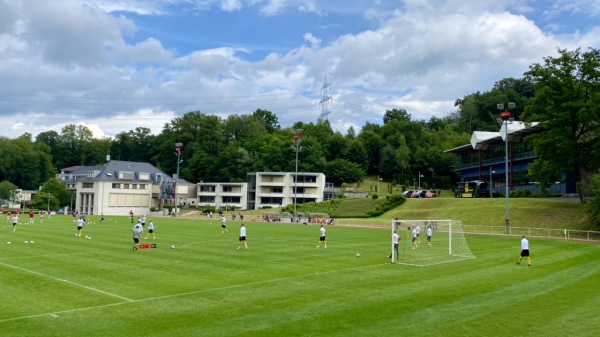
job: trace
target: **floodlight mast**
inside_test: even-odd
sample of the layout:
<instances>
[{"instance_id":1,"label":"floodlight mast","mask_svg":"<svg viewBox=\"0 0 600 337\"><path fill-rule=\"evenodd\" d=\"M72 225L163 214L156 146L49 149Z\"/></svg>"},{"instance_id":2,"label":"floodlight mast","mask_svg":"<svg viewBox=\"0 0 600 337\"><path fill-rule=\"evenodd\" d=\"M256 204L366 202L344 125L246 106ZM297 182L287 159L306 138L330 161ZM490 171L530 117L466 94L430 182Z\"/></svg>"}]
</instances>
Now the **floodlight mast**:
<instances>
[{"instance_id":1,"label":"floodlight mast","mask_svg":"<svg viewBox=\"0 0 600 337\"><path fill-rule=\"evenodd\" d=\"M504 128L505 154L505 196L506 200L505 211L505 230L508 235L510 232L509 207L509 167L508 144L509 141L508 136L508 124L513 122L515 118L511 117L511 112L509 111L515 108L515 102L509 102L506 110L503 103L497 104L497 109L501 110L500 117L498 121Z\"/></svg>"},{"instance_id":2,"label":"floodlight mast","mask_svg":"<svg viewBox=\"0 0 600 337\"><path fill-rule=\"evenodd\" d=\"M181 143L175 143L176 149L177 161L176 176L174 182L174 194L175 210L175 214L176 216L178 206L177 195L177 183L179 179L179 169L180 163L181 147L184 145Z\"/></svg>"},{"instance_id":3,"label":"floodlight mast","mask_svg":"<svg viewBox=\"0 0 600 337\"><path fill-rule=\"evenodd\" d=\"M294 212L293 216L297 219L297 213L296 215L297 207L297 186L298 178L297 180L298 170L298 156L299 152L301 149L300 145L301 143L301 135L303 131L303 129L296 129L293 137L294 141L293 150L294 148L296 158L295 159L295 167L294 190Z\"/></svg>"}]
</instances>

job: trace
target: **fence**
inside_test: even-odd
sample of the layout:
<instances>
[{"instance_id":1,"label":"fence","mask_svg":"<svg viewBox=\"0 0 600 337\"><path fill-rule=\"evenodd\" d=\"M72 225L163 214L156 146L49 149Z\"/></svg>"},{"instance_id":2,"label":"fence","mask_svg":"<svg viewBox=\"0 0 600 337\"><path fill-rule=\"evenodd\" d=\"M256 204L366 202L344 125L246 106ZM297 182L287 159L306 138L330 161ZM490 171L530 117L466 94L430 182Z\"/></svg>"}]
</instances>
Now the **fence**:
<instances>
[{"instance_id":1,"label":"fence","mask_svg":"<svg viewBox=\"0 0 600 337\"><path fill-rule=\"evenodd\" d=\"M499 235L514 236L519 236L523 234L529 237L533 237L557 239L577 241L587 241L600 243L600 231L594 231L575 230L563 229L538 228L518 227L511 227L508 234L503 226L492 226L466 225L462 225L464 233L469 234ZM374 228L389 228L391 222L386 222L367 220L352 220L336 219L334 224L341 226L348 226Z\"/></svg>"},{"instance_id":2,"label":"fence","mask_svg":"<svg viewBox=\"0 0 600 337\"><path fill-rule=\"evenodd\" d=\"M512 236L519 236L523 234L529 237L533 237L578 241L587 241L600 243L600 231L571 230L567 229L536 228L520 227L510 227L509 232L507 234L504 226L495 226L467 225L463 224L463 229L464 233L469 234L497 235ZM373 228L389 228L391 221L379 221L355 219L350 220L336 218L334 222L336 226L360 227ZM199 213L193 213L181 216L190 219L208 219L206 215ZM246 221L261 221L260 216L247 216ZM282 218L281 223L291 223L290 219ZM216 215L213 219L217 219Z\"/></svg>"}]
</instances>

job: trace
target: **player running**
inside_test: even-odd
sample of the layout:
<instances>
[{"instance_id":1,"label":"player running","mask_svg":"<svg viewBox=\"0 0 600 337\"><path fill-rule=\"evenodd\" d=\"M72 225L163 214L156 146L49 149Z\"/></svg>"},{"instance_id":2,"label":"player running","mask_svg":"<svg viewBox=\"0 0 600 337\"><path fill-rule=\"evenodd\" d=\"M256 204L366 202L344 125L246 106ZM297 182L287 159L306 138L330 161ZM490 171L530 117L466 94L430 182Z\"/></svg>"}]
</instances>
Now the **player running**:
<instances>
[{"instance_id":1,"label":"player running","mask_svg":"<svg viewBox=\"0 0 600 337\"><path fill-rule=\"evenodd\" d=\"M520 264L523 257L526 257L528 262L528 266L531 266L531 260L529 254L529 246L528 241L525 236L526 235L522 235L521 246L521 250L519 258L516 264Z\"/></svg>"},{"instance_id":2,"label":"player running","mask_svg":"<svg viewBox=\"0 0 600 337\"><path fill-rule=\"evenodd\" d=\"M227 220L225 216L223 216L222 215L221 220L222 233L228 232L228 231L226 227Z\"/></svg>"},{"instance_id":3,"label":"player running","mask_svg":"<svg viewBox=\"0 0 600 337\"><path fill-rule=\"evenodd\" d=\"M77 236L81 237L82 228L83 228L85 221L82 215L77 221L77 234L74 235Z\"/></svg>"}]
</instances>

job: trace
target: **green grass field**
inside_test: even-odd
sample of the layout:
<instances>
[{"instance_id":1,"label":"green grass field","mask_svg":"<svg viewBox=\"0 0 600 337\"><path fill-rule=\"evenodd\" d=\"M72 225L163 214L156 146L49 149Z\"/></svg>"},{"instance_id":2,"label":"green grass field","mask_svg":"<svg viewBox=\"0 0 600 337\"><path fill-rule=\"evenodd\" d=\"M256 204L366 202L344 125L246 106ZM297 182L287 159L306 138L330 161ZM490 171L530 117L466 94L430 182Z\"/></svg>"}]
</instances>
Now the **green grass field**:
<instances>
[{"instance_id":1,"label":"green grass field","mask_svg":"<svg viewBox=\"0 0 600 337\"><path fill-rule=\"evenodd\" d=\"M159 245L156 249L132 251L131 224L126 217L108 217L104 224L97 223L97 217L90 217L82 236L91 236L91 240L74 236L76 228L69 216L55 216L42 224L22 225L14 233L8 220L0 219L0 336L357 336L596 336L600 308L600 246L596 244L546 240L530 238L533 266L515 265L521 245L517 237L466 236L475 259L424 267L389 263L389 230L327 226L328 249L316 248L319 233L317 226L247 222L249 250L236 250L240 221L228 222L229 233L221 234L219 221L155 218L157 240L143 240Z\"/></svg>"}]
</instances>

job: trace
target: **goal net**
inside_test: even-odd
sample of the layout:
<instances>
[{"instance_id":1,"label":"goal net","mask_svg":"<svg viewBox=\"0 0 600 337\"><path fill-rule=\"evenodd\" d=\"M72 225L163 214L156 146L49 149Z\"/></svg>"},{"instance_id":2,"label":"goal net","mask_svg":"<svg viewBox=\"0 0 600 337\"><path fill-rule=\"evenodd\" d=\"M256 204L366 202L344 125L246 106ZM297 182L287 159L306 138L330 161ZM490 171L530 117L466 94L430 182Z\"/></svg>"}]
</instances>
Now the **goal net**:
<instances>
[{"instance_id":1,"label":"goal net","mask_svg":"<svg viewBox=\"0 0 600 337\"><path fill-rule=\"evenodd\" d=\"M394 230L400 237L398 248L399 256L394 250L394 243L391 244L392 250L391 258L393 262L410 265L421 266L427 266L476 258L474 257L465 239L461 220L392 220L391 227L393 236ZM418 235L413 241L413 234L420 231ZM428 231L429 229L432 237L428 240Z\"/></svg>"}]
</instances>

